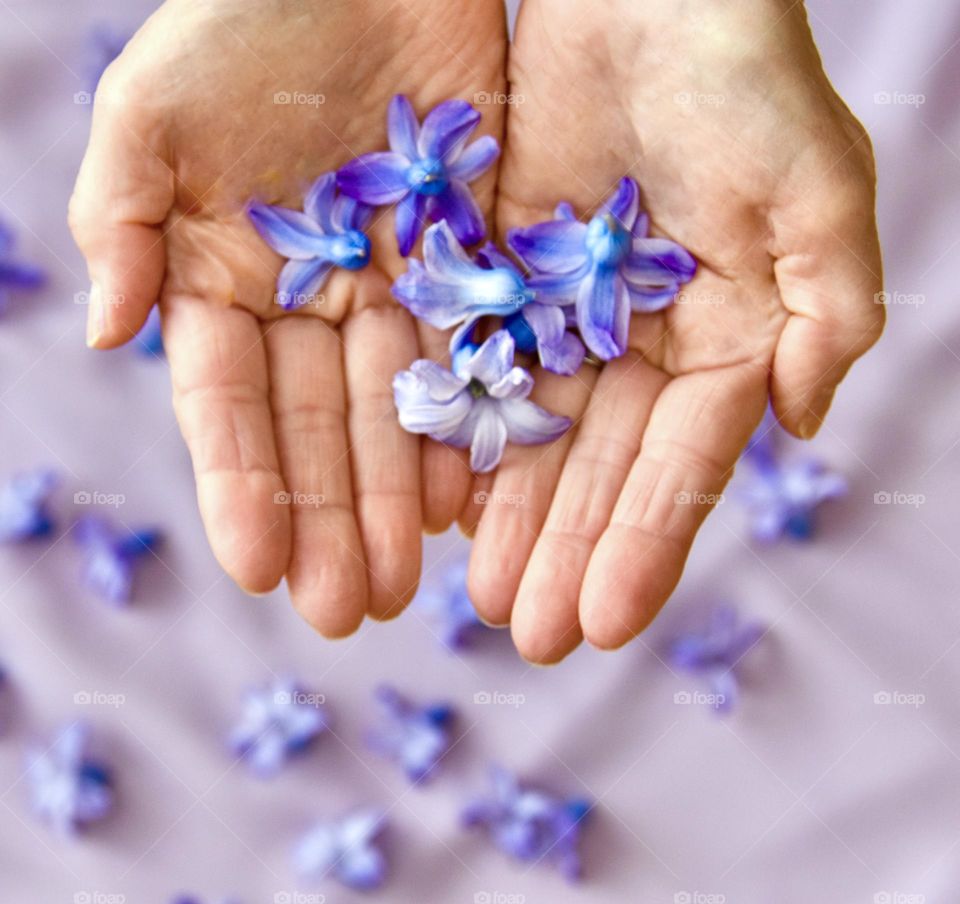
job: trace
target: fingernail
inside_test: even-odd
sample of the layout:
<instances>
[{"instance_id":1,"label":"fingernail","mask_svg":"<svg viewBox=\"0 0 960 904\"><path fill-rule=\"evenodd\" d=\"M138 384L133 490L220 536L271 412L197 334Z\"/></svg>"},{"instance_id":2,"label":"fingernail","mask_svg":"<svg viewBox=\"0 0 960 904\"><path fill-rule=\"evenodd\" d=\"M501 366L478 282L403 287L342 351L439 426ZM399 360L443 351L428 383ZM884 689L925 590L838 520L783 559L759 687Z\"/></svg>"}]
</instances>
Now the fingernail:
<instances>
[{"instance_id":1,"label":"fingernail","mask_svg":"<svg viewBox=\"0 0 960 904\"><path fill-rule=\"evenodd\" d=\"M102 291L98 283L93 282L90 289L88 303L89 307L88 314L86 343L89 348L96 348L106 330L106 314Z\"/></svg>"},{"instance_id":2,"label":"fingernail","mask_svg":"<svg viewBox=\"0 0 960 904\"><path fill-rule=\"evenodd\" d=\"M802 439L807 440L812 439L818 431L821 425L821 420L814 415L809 415L800 421L798 430Z\"/></svg>"}]
</instances>

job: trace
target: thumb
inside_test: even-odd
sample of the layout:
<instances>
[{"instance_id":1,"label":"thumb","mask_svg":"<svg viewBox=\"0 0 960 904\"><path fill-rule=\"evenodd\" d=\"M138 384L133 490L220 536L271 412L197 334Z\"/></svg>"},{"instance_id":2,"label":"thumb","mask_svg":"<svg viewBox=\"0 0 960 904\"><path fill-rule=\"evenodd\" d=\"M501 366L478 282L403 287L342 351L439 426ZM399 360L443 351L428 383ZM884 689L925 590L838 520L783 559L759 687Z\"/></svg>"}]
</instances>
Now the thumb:
<instances>
[{"instance_id":1,"label":"thumb","mask_svg":"<svg viewBox=\"0 0 960 904\"><path fill-rule=\"evenodd\" d=\"M140 91L121 69L113 68L106 73L96 94L91 135L69 206L69 224L75 239L85 258L91 282L86 343L91 347L105 349L124 344L138 333L158 297L165 269L165 254L162 228L174 200L174 175L161 156L162 146L158 110L144 101L152 95L147 87Z\"/></svg>"}]
</instances>

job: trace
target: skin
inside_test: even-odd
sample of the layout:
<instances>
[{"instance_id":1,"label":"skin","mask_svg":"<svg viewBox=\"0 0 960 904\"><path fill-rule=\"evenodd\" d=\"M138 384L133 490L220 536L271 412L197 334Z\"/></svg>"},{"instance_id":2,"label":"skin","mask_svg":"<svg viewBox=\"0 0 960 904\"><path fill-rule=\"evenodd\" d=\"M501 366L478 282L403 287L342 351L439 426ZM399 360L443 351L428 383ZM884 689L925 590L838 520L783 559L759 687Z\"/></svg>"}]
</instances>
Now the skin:
<instances>
[{"instance_id":1,"label":"skin","mask_svg":"<svg viewBox=\"0 0 960 904\"><path fill-rule=\"evenodd\" d=\"M844 374L882 332L881 265L874 215L874 171L869 139L825 77L801 5L779 0L735 0L714 4L524 0L509 61L511 104L484 105L481 130L498 136L507 117L502 166L473 186L499 232L548 218L560 197L588 216L626 173L638 180L653 229L691 249L701 266L675 306L660 314L634 316L629 353L601 370L586 365L574 379L536 373L535 401L576 421L568 436L546 447L510 447L494 475L472 476L464 453L399 431L388 390L391 377L418 356L444 359L445 338L412 322L386 291L403 264L396 257L389 212L374 227L374 268L335 276L319 309L282 317L271 299L280 260L263 246L242 215L249 197L297 206L309 179L385 142L385 107L395 90L408 93L421 115L444 97L504 91L505 38L501 3L376 5L341 3L292 4L169 1L110 69L98 94L92 139L70 211L75 234L105 295L125 301L91 310L91 344L109 348L129 339L159 296L179 418L197 469L199 502L214 552L241 587L263 592L286 574L295 605L324 635L349 634L367 612L377 618L399 613L416 586L421 528L438 531L456 522L475 537L469 579L470 595L484 620L511 627L519 652L533 662L556 662L584 639L604 649L619 647L648 625L678 582L694 537L771 398L779 422L796 436L813 437ZM274 92L298 90L327 95L318 108L273 105ZM324 506L275 505L272 496L281 490L324 495Z\"/></svg>"}]
</instances>

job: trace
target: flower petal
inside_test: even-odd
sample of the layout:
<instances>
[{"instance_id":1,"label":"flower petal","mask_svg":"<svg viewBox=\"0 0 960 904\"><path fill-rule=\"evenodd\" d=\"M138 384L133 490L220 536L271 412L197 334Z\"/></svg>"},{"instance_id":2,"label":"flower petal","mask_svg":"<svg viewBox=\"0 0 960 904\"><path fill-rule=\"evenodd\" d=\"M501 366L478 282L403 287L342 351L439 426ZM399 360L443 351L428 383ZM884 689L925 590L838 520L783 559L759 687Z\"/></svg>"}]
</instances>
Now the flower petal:
<instances>
[{"instance_id":1,"label":"flower petal","mask_svg":"<svg viewBox=\"0 0 960 904\"><path fill-rule=\"evenodd\" d=\"M427 196L412 192L401 199L395 210L395 228L399 251L402 256L406 257L410 254L426 223Z\"/></svg>"},{"instance_id":2,"label":"flower petal","mask_svg":"<svg viewBox=\"0 0 960 904\"><path fill-rule=\"evenodd\" d=\"M512 368L515 349L515 343L509 332L501 329L494 333L485 341L471 358L465 362L458 376L464 379L477 379L484 387L488 388L498 383Z\"/></svg>"},{"instance_id":3,"label":"flower petal","mask_svg":"<svg viewBox=\"0 0 960 904\"><path fill-rule=\"evenodd\" d=\"M507 440L507 427L500 415L498 404L488 400L479 400L477 404L478 414L471 445L470 467L475 473L489 473L500 463Z\"/></svg>"},{"instance_id":4,"label":"flower petal","mask_svg":"<svg viewBox=\"0 0 960 904\"><path fill-rule=\"evenodd\" d=\"M560 375L570 376L576 373L583 361L586 351L583 344L578 337L571 333L565 333L560 343L556 345L542 345L538 347L539 358L542 366L547 370Z\"/></svg>"},{"instance_id":5,"label":"flower petal","mask_svg":"<svg viewBox=\"0 0 960 904\"><path fill-rule=\"evenodd\" d=\"M464 100L453 99L442 102L428 113L423 123L417 144L420 158L434 160L442 160L446 163L452 163L459 154L469 135L480 121L480 113Z\"/></svg>"},{"instance_id":6,"label":"flower petal","mask_svg":"<svg viewBox=\"0 0 960 904\"><path fill-rule=\"evenodd\" d=\"M459 278L468 279L474 275L478 268L469 257L455 235L450 225L446 221L442 220L427 229L424 240L423 256L426 267L433 273Z\"/></svg>"},{"instance_id":7,"label":"flower petal","mask_svg":"<svg viewBox=\"0 0 960 904\"><path fill-rule=\"evenodd\" d=\"M410 190L406 177L410 164L409 160L402 155L394 152L373 152L356 158L348 163L337 172L337 185L342 193L371 205L384 205L396 203Z\"/></svg>"},{"instance_id":8,"label":"flower petal","mask_svg":"<svg viewBox=\"0 0 960 904\"><path fill-rule=\"evenodd\" d=\"M413 107L405 95L399 94L393 97L388 108L387 124L389 145L394 152L398 152L411 161L418 158L417 142L420 129Z\"/></svg>"},{"instance_id":9,"label":"flower petal","mask_svg":"<svg viewBox=\"0 0 960 904\"><path fill-rule=\"evenodd\" d=\"M593 270L580 286L576 307L578 327L586 345L600 360L609 360L621 356L625 351L629 325L630 303L625 284L616 271L610 268L602 267Z\"/></svg>"},{"instance_id":10,"label":"flower petal","mask_svg":"<svg viewBox=\"0 0 960 904\"><path fill-rule=\"evenodd\" d=\"M569 202L560 202L555 209L554 216L555 219L564 220L578 220L572 206Z\"/></svg>"},{"instance_id":11,"label":"flower petal","mask_svg":"<svg viewBox=\"0 0 960 904\"><path fill-rule=\"evenodd\" d=\"M476 252L477 263L488 269L507 269L519 272L513 261L496 247L492 242L488 242Z\"/></svg>"},{"instance_id":12,"label":"flower petal","mask_svg":"<svg viewBox=\"0 0 960 904\"><path fill-rule=\"evenodd\" d=\"M674 301L679 287L675 284L660 288L637 288L626 282L629 295L631 308L634 312L643 313L650 313L662 310L670 305Z\"/></svg>"},{"instance_id":13,"label":"flower petal","mask_svg":"<svg viewBox=\"0 0 960 904\"><path fill-rule=\"evenodd\" d=\"M369 222L373 210L372 206L345 195L339 195L333 203L330 220L333 231L340 233L355 230L362 231Z\"/></svg>"},{"instance_id":14,"label":"flower petal","mask_svg":"<svg viewBox=\"0 0 960 904\"><path fill-rule=\"evenodd\" d=\"M400 276L390 289L394 297L418 318L439 329L448 329L461 323L470 311L470 304L459 296L449 282L437 279L429 273L420 261L411 258L408 271Z\"/></svg>"},{"instance_id":15,"label":"flower petal","mask_svg":"<svg viewBox=\"0 0 960 904\"><path fill-rule=\"evenodd\" d=\"M458 377L438 363L427 359L420 359L411 364L410 369L424 384L426 390L431 398L436 401L443 402L449 401L467 386L467 381Z\"/></svg>"},{"instance_id":16,"label":"flower petal","mask_svg":"<svg viewBox=\"0 0 960 904\"><path fill-rule=\"evenodd\" d=\"M393 386L394 398L401 426L409 432L429 435L437 439L444 440L454 435L473 407L473 400L469 392L461 391L446 401L438 401L430 397L425 380L412 371L402 371L394 377Z\"/></svg>"},{"instance_id":17,"label":"flower petal","mask_svg":"<svg viewBox=\"0 0 960 904\"><path fill-rule=\"evenodd\" d=\"M527 287L533 291L536 302L549 305L572 305L577 299L581 285L590 273L590 266L585 263L583 267L570 273L556 274L537 273L527 278Z\"/></svg>"},{"instance_id":18,"label":"flower petal","mask_svg":"<svg viewBox=\"0 0 960 904\"><path fill-rule=\"evenodd\" d=\"M675 242L662 238L635 238L632 243L632 250L623 263L622 272L627 281L638 286L658 286L688 282L695 274L697 267L696 261L688 251Z\"/></svg>"},{"instance_id":19,"label":"flower petal","mask_svg":"<svg viewBox=\"0 0 960 904\"><path fill-rule=\"evenodd\" d=\"M331 213L336 195L336 173L330 172L322 175L314 182L304 199L304 212L321 227L324 232L329 233L333 231L331 221Z\"/></svg>"},{"instance_id":20,"label":"flower petal","mask_svg":"<svg viewBox=\"0 0 960 904\"><path fill-rule=\"evenodd\" d=\"M293 310L306 304L319 301L317 294L325 283L334 265L330 262L321 258L317 258L307 261L291 260L282 268L277 285L277 301L284 310Z\"/></svg>"},{"instance_id":21,"label":"flower petal","mask_svg":"<svg viewBox=\"0 0 960 904\"><path fill-rule=\"evenodd\" d=\"M526 228L508 230L507 243L517 256L533 271L549 273L571 273L583 267L587 260L585 241L587 226L576 221L562 220L551 220Z\"/></svg>"},{"instance_id":22,"label":"flower petal","mask_svg":"<svg viewBox=\"0 0 960 904\"><path fill-rule=\"evenodd\" d=\"M596 215L601 216L606 213L612 214L628 230L632 230L639 211L639 189L634 179L625 176L618 185L613 195L605 201Z\"/></svg>"},{"instance_id":23,"label":"flower petal","mask_svg":"<svg viewBox=\"0 0 960 904\"><path fill-rule=\"evenodd\" d=\"M432 218L437 221L446 220L454 234L462 245L471 245L481 240L486 233L486 225L481 211L468 185L457 179L451 179L446 189L440 194L431 199L430 210Z\"/></svg>"},{"instance_id":24,"label":"flower petal","mask_svg":"<svg viewBox=\"0 0 960 904\"><path fill-rule=\"evenodd\" d=\"M559 306L541 304L534 302L523 307L521 316L526 321L536 338L538 346L554 346L560 343L566 330L566 324L563 312Z\"/></svg>"},{"instance_id":25,"label":"flower petal","mask_svg":"<svg viewBox=\"0 0 960 904\"><path fill-rule=\"evenodd\" d=\"M497 140L492 136L483 136L465 148L456 160L449 165L448 170L449 176L468 183L473 181L481 175L492 165L499 155L500 149Z\"/></svg>"},{"instance_id":26,"label":"flower petal","mask_svg":"<svg viewBox=\"0 0 960 904\"><path fill-rule=\"evenodd\" d=\"M306 260L316 257L325 237L319 226L304 213L281 207L258 204L252 204L248 210L248 215L258 233L271 248L284 257L295 260Z\"/></svg>"},{"instance_id":27,"label":"flower petal","mask_svg":"<svg viewBox=\"0 0 960 904\"><path fill-rule=\"evenodd\" d=\"M500 414L505 424L510 442L522 445L534 445L552 441L563 435L572 423L569 418L549 413L539 406L527 399L509 399L499 403Z\"/></svg>"},{"instance_id":28,"label":"flower petal","mask_svg":"<svg viewBox=\"0 0 960 904\"><path fill-rule=\"evenodd\" d=\"M525 369L518 367L514 367L496 383L488 387L487 391L489 396L498 400L525 398L529 395L533 388L534 382L532 377Z\"/></svg>"}]
</instances>

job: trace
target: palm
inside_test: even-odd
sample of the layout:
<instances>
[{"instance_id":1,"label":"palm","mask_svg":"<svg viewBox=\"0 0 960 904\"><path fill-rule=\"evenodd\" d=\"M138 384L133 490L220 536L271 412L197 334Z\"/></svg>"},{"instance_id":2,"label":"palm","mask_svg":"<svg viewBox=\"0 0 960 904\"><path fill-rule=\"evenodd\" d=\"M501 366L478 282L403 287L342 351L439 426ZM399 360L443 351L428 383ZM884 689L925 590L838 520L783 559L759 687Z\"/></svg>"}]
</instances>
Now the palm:
<instances>
[{"instance_id":1,"label":"palm","mask_svg":"<svg viewBox=\"0 0 960 904\"><path fill-rule=\"evenodd\" d=\"M297 608L325 634L351 632L367 612L379 617L398 612L417 586L421 523L419 440L400 431L390 395L391 377L437 340L425 333L423 344L409 316L388 294L401 267L390 214L381 215L370 229L375 267L335 273L315 301L290 316L273 300L281 261L257 236L244 210L251 199L297 208L314 178L383 143L386 107L393 93L406 90L420 111L447 97L502 90L505 44L503 16L479 9L466 30L463 16L432 12L426 23L415 2L386 12L377 4L297 6L277 1L246 4L171 0L143 27L99 89L93 136L72 207L74 229L91 262L92 278L110 282L110 294L127 296L110 321L104 346L130 339L158 294L178 416L194 460L200 506L215 553L231 575L253 592L271 588L285 573ZM96 220L109 202L111 214L136 221L134 229L115 227L123 259L110 268L95 259L109 226ZM501 118L493 106L484 115L482 130L499 136ZM490 210L493 176L475 186L479 201ZM117 198L98 197L107 171ZM422 90L427 84L443 86L440 98ZM170 86L155 100L157 86Z\"/></svg>"},{"instance_id":2,"label":"palm","mask_svg":"<svg viewBox=\"0 0 960 904\"><path fill-rule=\"evenodd\" d=\"M487 620L512 624L515 640L525 656L542 661L560 659L584 636L602 647L619 646L649 622L675 586L693 537L771 398L787 429L808 433L806 417L823 415L828 395L850 361L877 337L877 305L864 304L879 288L879 255L872 223L869 147L859 127L829 88L801 17L762 19L752 0L692 20L668 4L612 4L590 9L572 1L527 0L522 9L510 65L511 91L520 101L510 112L500 179L498 219L501 229L547 219L558 200L569 200L582 215L592 211L626 173L638 181L654 230L687 246L701 262L697 276L665 313L633 316L629 353L600 371L582 370L576 382L543 374L537 384L543 405L574 417L579 426L551 450L508 450L489 499L525 499L521 506L488 504L479 521L471 571L471 592ZM749 50L768 34L789 64L778 73L730 50L732 34ZM806 82L797 77L797 65L820 75ZM715 46L702 36L713 30L722 37Z\"/></svg>"}]
</instances>

